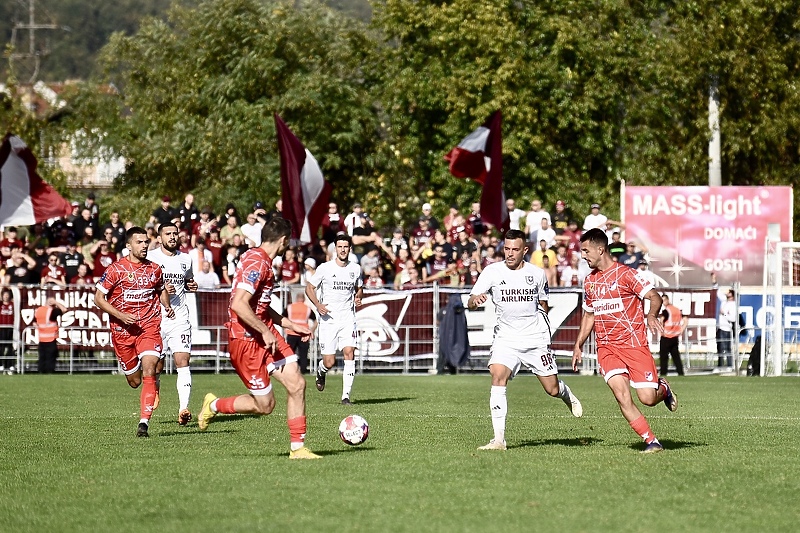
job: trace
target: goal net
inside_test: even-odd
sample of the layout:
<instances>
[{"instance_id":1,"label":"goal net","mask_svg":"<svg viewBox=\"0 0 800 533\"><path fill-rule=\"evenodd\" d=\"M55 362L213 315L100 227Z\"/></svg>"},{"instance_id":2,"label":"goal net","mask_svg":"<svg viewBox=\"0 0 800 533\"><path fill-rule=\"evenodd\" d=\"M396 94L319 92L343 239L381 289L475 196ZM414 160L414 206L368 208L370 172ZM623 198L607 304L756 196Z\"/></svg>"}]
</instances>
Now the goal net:
<instances>
[{"instance_id":1,"label":"goal net","mask_svg":"<svg viewBox=\"0 0 800 533\"><path fill-rule=\"evenodd\" d=\"M766 242L762 302L762 324L761 361L760 372L762 376L779 376L785 374L797 374L800 367L800 242L781 242L768 238Z\"/></svg>"}]
</instances>

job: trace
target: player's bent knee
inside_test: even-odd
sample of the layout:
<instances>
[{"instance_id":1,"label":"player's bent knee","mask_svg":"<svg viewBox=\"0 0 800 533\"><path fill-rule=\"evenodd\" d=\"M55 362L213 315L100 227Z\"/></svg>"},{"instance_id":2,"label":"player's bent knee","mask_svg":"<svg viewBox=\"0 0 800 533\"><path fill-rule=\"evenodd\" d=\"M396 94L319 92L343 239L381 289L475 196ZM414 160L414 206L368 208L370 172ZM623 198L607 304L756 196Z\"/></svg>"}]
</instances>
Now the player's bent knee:
<instances>
[{"instance_id":1,"label":"player's bent knee","mask_svg":"<svg viewBox=\"0 0 800 533\"><path fill-rule=\"evenodd\" d=\"M269 415L274 409L275 405L275 401L274 396L270 395L271 396L256 398L255 406L256 408L256 413L260 415Z\"/></svg>"}]
</instances>

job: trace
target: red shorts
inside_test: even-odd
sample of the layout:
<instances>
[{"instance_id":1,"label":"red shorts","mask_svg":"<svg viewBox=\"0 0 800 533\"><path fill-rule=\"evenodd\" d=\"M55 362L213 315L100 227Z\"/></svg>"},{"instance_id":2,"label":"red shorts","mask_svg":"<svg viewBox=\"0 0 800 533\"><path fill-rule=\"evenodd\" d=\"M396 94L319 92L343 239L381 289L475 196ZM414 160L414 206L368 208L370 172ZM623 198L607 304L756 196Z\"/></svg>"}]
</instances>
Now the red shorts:
<instances>
[{"instance_id":1,"label":"red shorts","mask_svg":"<svg viewBox=\"0 0 800 533\"><path fill-rule=\"evenodd\" d=\"M248 338L242 339L231 339L229 345L230 358L232 365L244 384L253 395L267 395L272 389L269 375L279 367L292 362L296 362L298 358L274 326L270 326L270 330L277 340L277 353L273 353L266 348L261 339Z\"/></svg>"},{"instance_id":2,"label":"red shorts","mask_svg":"<svg viewBox=\"0 0 800 533\"><path fill-rule=\"evenodd\" d=\"M612 377L619 374L627 374L633 388L658 388L658 375L652 354L648 346L638 347L623 347L606 345L598 348L598 362L601 374L607 382Z\"/></svg>"},{"instance_id":3,"label":"red shorts","mask_svg":"<svg viewBox=\"0 0 800 533\"><path fill-rule=\"evenodd\" d=\"M126 333L122 333L112 332L112 342L114 346L116 355L125 375L131 375L139 369L141 356L149 355L162 358L162 339L158 330L147 329L149 330L143 330L141 334L133 336Z\"/></svg>"}]
</instances>

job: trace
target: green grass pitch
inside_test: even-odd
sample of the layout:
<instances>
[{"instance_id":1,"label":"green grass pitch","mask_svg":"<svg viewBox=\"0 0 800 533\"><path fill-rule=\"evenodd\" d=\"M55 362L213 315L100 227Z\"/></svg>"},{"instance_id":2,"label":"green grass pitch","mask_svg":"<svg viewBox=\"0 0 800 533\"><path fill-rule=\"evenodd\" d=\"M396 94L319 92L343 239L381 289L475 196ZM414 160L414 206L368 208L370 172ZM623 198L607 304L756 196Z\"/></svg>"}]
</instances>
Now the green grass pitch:
<instances>
[{"instance_id":1,"label":"green grass pitch","mask_svg":"<svg viewBox=\"0 0 800 533\"><path fill-rule=\"evenodd\" d=\"M174 375L162 377L162 402L153 419L149 439L136 439L139 392L129 389L122 376L100 375L50 376L0 376L0 532L146 531L226 532L230 531L335 532L349 531L448 532L551 531L561 532L728 531L797 531L800 517L800 382L795 378L733 378L714 376L671 379L681 405L675 414L661 405L643 410L666 450L662 454L642 455L643 444L624 421L607 387L599 377L564 376L584 406L584 418L575 420L561 401L546 396L535 378L521 375L509 385L508 452L480 452L475 449L491 438L488 397L490 382L488 375L430 376L356 376L352 407L340 406L341 376L329 376L327 391L320 394L308 380L309 447L325 457L317 461L288 461L288 431L285 424L285 396L277 385L277 409L269 417L220 416L201 434L194 421L186 428L176 425L177 398ZM194 374L192 410L196 415L205 392L228 395L244 391L236 375ZM370 438L360 447L348 447L338 439L339 420L350 413L362 414L370 423Z\"/></svg>"}]
</instances>

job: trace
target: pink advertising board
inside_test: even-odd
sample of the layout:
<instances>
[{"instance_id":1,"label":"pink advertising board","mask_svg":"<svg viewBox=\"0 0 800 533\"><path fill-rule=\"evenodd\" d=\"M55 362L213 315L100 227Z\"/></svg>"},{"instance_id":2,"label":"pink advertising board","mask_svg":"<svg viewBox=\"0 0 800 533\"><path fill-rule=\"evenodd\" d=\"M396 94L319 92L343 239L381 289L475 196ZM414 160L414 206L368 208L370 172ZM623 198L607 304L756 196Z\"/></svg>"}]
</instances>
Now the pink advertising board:
<instances>
[{"instance_id":1,"label":"pink advertising board","mask_svg":"<svg viewBox=\"0 0 800 533\"><path fill-rule=\"evenodd\" d=\"M622 209L626 240L640 241L649 251L650 269L669 286L709 284L710 272L715 272L720 284L738 282L744 285L758 285L762 284L765 241L769 224L779 224L781 241L793 241L792 229L793 209L792 188L780 186L669 187L665 186L653 187L625 186Z\"/></svg>"}]
</instances>

